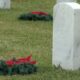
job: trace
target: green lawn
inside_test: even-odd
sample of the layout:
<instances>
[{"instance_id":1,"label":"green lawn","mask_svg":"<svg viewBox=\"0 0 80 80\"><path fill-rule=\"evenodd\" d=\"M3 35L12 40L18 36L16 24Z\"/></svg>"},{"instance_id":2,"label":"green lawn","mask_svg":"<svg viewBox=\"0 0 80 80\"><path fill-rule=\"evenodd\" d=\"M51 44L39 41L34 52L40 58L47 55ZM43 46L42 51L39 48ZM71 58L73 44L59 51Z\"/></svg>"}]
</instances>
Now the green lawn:
<instances>
[{"instance_id":1,"label":"green lawn","mask_svg":"<svg viewBox=\"0 0 80 80\"><path fill-rule=\"evenodd\" d=\"M36 10L37 11L44 11L49 13L52 14L53 10L53 6L55 3L55 1L53 0L22 0L12 0L12 6L11 10L0 10L0 58L9 59L11 59L13 57L23 57L27 56L31 54L33 55L33 59L37 60L38 72L34 74L21 76L22 75L6 76L0 76L0 80L80 80L80 70L78 71L65 71L59 68L52 67L52 35L52 23L51 21L47 22L43 21L20 21L17 19L20 14L25 13Z\"/></svg>"},{"instance_id":2,"label":"green lawn","mask_svg":"<svg viewBox=\"0 0 80 80\"><path fill-rule=\"evenodd\" d=\"M22 75L10 76L0 76L0 80L51 80L53 76L53 74L51 73L55 72L51 69L53 69L51 62L52 58L51 60L52 53L51 52L52 44L51 46L52 42L52 23L51 21L47 22L49 21L44 22L46 21L20 21L17 19L20 14L25 13L32 11L44 11L49 13L52 14L53 10L54 0L24 0L20 1L22 0L12 0L12 8L9 10L0 10L0 58L9 59L11 59L13 57L23 57L27 56L31 54L33 55L33 59L37 61L38 71L37 73L31 75L27 75L21 76Z\"/></svg>"}]
</instances>

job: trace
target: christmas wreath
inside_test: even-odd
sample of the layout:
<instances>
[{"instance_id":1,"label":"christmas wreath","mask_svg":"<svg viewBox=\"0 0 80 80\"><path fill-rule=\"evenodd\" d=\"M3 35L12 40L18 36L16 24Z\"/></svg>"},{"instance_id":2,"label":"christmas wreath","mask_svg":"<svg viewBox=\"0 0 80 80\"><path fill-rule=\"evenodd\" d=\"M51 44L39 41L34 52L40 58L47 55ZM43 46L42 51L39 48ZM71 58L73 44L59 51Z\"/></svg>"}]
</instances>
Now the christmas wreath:
<instances>
[{"instance_id":1,"label":"christmas wreath","mask_svg":"<svg viewBox=\"0 0 80 80\"><path fill-rule=\"evenodd\" d=\"M26 14L21 14L18 19L21 20L27 20L32 21L30 20L37 21L37 20L44 21L52 21L53 19L53 17L49 14L45 12L34 11Z\"/></svg>"},{"instance_id":2,"label":"christmas wreath","mask_svg":"<svg viewBox=\"0 0 80 80\"><path fill-rule=\"evenodd\" d=\"M30 54L30 56L23 58L16 59L14 58L10 60L4 61L6 60L0 60L0 75L8 75L21 74L21 75L34 73L35 72L37 71L37 68L35 64L36 64L36 61L32 61L31 58L32 57Z\"/></svg>"}]
</instances>

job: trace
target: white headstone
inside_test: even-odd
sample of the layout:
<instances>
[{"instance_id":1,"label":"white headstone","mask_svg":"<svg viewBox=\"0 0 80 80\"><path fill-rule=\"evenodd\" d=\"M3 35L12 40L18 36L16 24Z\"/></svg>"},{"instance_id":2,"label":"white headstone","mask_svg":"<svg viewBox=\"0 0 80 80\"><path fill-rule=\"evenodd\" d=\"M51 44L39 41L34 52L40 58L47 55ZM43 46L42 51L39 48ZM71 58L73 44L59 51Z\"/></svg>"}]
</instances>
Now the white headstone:
<instances>
[{"instance_id":1,"label":"white headstone","mask_svg":"<svg viewBox=\"0 0 80 80\"><path fill-rule=\"evenodd\" d=\"M57 3L62 2L76 2L78 0L57 0Z\"/></svg>"},{"instance_id":2,"label":"white headstone","mask_svg":"<svg viewBox=\"0 0 80 80\"><path fill-rule=\"evenodd\" d=\"M0 9L10 9L10 1L12 0L0 0Z\"/></svg>"},{"instance_id":3,"label":"white headstone","mask_svg":"<svg viewBox=\"0 0 80 80\"><path fill-rule=\"evenodd\" d=\"M56 4L55 8L54 6L54 16L53 31L53 55L52 60L53 58L52 62L56 67L60 66L64 69L71 70L75 70L80 68L80 5L76 3L72 2L66 2L61 3Z\"/></svg>"}]
</instances>

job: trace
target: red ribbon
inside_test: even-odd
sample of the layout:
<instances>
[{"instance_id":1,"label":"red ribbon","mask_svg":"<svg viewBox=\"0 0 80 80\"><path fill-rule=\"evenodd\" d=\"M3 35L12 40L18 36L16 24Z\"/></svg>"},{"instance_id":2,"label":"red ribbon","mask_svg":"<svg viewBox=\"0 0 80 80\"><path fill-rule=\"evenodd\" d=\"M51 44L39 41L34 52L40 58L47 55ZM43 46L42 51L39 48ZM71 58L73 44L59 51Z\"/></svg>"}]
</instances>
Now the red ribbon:
<instances>
[{"instance_id":1,"label":"red ribbon","mask_svg":"<svg viewBox=\"0 0 80 80\"><path fill-rule=\"evenodd\" d=\"M32 14L44 15L48 15L48 13L36 11L33 11Z\"/></svg>"},{"instance_id":2,"label":"red ribbon","mask_svg":"<svg viewBox=\"0 0 80 80\"><path fill-rule=\"evenodd\" d=\"M31 61L31 59L32 55L29 56L25 58L21 58L16 60L17 61L11 60L6 61L6 64L10 67L11 67L15 64L28 63L32 64L36 64L36 61Z\"/></svg>"}]
</instances>

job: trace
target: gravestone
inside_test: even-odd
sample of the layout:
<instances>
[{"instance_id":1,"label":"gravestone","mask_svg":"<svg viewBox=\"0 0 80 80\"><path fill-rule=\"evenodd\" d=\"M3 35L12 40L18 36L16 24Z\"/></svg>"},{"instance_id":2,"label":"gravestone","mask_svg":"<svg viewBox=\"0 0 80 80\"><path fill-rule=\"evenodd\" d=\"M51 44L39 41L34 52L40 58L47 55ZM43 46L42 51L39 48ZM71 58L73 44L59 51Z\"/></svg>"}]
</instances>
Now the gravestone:
<instances>
[{"instance_id":1,"label":"gravestone","mask_svg":"<svg viewBox=\"0 0 80 80\"><path fill-rule=\"evenodd\" d=\"M80 68L80 5L78 3L72 2L62 2L57 4L56 4L54 8L54 16L53 31L53 51L52 64L56 66L56 67L60 66L64 69L69 70L75 70Z\"/></svg>"},{"instance_id":2,"label":"gravestone","mask_svg":"<svg viewBox=\"0 0 80 80\"><path fill-rule=\"evenodd\" d=\"M57 3L62 2L76 2L76 0L57 0Z\"/></svg>"},{"instance_id":3,"label":"gravestone","mask_svg":"<svg viewBox=\"0 0 80 80\"><path fill-rule=\"evenodd\" d=\"M12 0L0 0L0 9L10 9L10 4L11 2L10 1Z\"/></svg>"}]
</instances>

